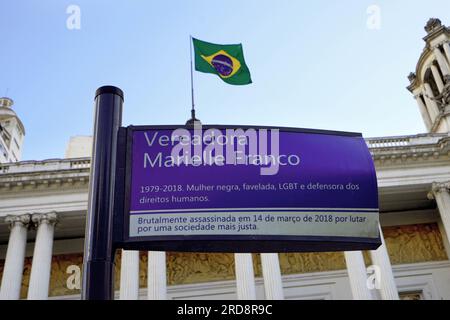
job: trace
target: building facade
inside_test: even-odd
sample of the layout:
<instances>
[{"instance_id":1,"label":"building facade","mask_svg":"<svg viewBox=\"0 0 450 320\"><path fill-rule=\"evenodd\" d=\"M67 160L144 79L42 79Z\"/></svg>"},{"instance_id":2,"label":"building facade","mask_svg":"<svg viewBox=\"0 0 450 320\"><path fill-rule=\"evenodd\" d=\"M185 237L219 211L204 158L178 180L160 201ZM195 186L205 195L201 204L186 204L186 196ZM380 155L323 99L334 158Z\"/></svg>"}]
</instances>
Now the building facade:
<instances>
[{"instance_id":1,"label":"building facade","mask_svg":"<svg viewBox=\"0 0 450 320\"><path fill-rule=\"evenodd\" d=\"M3 96L0 100L0 163L15 162L19 161L21 157L22 146L25 133L24 127L20 119L12 108L14 101Z\"/></svg>"},{"instance_id":2,"label":"building facade","mask_svg":"<svg viewBox=\"0 0 450 320\"><path fill-rule=\"evenodd\" d=\"M450 30L437 19L430 19L426 26L425 47L414 72L409 75L410 83L409 89L413 94L427 129L426 133L403 136L365 139L375 162L379 189L380 218L383 246L373 251L307 253L253 254L152 252L122 251L116 253L115 276L116 298L127 299L355 299L450 299L450 242L447 236L450 232ZM86 153L91 142L87 136L70 140L65 159L12 162L10 158L0 165L0 299L79 299L89 181L90 157Z\"/></svg>"}]
</instances>

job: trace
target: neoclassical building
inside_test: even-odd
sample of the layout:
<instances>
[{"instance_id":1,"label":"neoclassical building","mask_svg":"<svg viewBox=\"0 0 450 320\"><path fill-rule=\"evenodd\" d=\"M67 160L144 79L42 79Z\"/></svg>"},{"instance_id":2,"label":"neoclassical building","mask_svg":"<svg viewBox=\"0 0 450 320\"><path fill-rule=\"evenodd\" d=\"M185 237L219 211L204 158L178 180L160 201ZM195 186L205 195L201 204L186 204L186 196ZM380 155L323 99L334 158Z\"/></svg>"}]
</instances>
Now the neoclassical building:
<instances>
[{"instance_id":1,"label":"neoclassical building","mask_svg":"<svg viewBox=\"0 0 450 320\"><path fill-rule=\"evenodd\" d=\"M14 101L3 96L0 100L0 163L15 162L19 161L21 158L21 153L22 145L25 134L24 126L19 118L12 108Z\"/></svg>"},{"instance_id":2,"label":"neoclassical building","mask_svg":"<svg viewBox=\"0 0 450 320\"><path fill-rule=\"evenodd\" d=\"M426 26L425 47L418 61L415 72L409 75L410 84L408 88L415 98L428 132L406 136L371 138L366 139L376 165L379 190L381 226L383 245L375 251L362 252L358 251L346 252L258 254L151 252L117 251L115 277L116 297L126 299L373 299L450 299L450 244L447 236L450 232L450 30L437 19L430 19ZM66 153L66 158L40 161L15 161L21 158L0 158L0 299L79 299L90 164L90 137L72 138ZM15 123L21 123L6 102L1 102L0 119L7 136L13 135L3 123L15 119ZM23 136L23 126L19 125Z\"/></svg>"}]
</instances>

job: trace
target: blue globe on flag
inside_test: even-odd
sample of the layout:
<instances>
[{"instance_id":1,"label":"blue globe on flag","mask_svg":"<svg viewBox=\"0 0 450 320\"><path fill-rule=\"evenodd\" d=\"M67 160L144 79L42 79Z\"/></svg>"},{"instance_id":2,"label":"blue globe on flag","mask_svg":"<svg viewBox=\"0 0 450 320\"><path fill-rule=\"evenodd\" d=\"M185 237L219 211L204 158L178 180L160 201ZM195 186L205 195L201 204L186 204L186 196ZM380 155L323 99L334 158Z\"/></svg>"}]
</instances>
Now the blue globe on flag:
<instances>
[{"instance_id":1,"label":"blue globe on flag","mask_svg":"<svg viewBox=\"0 0 450 320\"><path fill-rule=\"evenodd\" d=\"M218 73L223 76L229 76L233 71L233 63L231 59L227 56L222 54L218 54L212 59L211 63Z\"/></svg>"}]
</instances>

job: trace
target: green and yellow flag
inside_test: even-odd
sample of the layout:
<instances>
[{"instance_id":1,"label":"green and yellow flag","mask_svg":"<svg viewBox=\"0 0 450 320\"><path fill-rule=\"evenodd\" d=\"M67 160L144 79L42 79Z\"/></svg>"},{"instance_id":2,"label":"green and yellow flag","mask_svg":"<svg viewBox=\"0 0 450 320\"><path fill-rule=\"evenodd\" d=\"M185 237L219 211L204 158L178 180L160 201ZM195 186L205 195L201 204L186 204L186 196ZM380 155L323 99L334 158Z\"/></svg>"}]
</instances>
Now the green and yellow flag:
<instances>
[{"instance_id":1,"label":"green and yellow flag","mask_svg":"<svg viewBox=\"0 0 450 320\"><path fill-rule=\"evenodd\" d=\"M206 42L193 38L193 42L195 55L195 70L206 73L212 73L217 75L226 83L234 85L244 85L252 83L252 82L249 70L244 59L242 44L228 45L220 45Z\"/></svg>"}]
</instances>

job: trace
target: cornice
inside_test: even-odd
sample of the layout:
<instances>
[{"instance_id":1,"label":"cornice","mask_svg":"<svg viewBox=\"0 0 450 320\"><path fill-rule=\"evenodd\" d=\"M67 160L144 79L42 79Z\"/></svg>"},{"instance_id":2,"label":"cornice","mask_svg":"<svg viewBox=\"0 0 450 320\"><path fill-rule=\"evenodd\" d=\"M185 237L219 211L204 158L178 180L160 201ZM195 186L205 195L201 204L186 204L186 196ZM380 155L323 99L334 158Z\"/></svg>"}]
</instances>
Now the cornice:
<instances>
[{"instance_id":1,"label":"cornice","mask_svg":"<svg viewBox=\"0 0 450 320\"><path fill-rule=\"evenodd\" d=\"M445 135L428 134L426 135L422 135L405 137L391 138L368 139L368 143L371 154L376 165L385 165L402 163L444 159L450 159L450 135L446 134ZM427 137L434 138L435 142L428 142L420 141Z\"/></svg>"},{"instance_id":2,"label":"cornice","mask_svg":"<svg viewBox=\"0 0 450 320\"><path fill-rule=\"evenodd\" d=\"M40 161L27 161L0 165L0 190L11 190L11 191L40 189L42 190L54 188L69 188L73 189L74 187L85 188L88 186L90 173L90 158L84 158L80 159L56 159ZM374 138L367 138L366 141L373 159L376 165L380 166L396 164L404 164L408 162L414 163L432 160L450 160L450 133L444 134L437 134L429 133L407 136L386 137Z\"/></svg>"},{"instance_id":3,"label":"cornice","mask_svg":"<svg viewBox=\"0 0 450 320\"><path fill-rule=\"evenodd\" d=\"M85 174L53 174L43 176L34 174L34 175L22 177L14 177L14 176L6 178L0 177L0 190L4 189L17 190L23 190L31 188L34 189L40 189L61 188L70 187L72 188L77 186L80 187L88 186L89 178L89 173Z\"/></svg>"},{"instance_id":4,"label":"cornice","mask_svg":"<svg viewBox=\"0 0 450 320\"><path fill-rule=\"evenodd\" d=\"M434 39L438 37L443 34L448 35L450 34L449 29L449 28L443 25L437 27L432 31L428 33L425 37L422 38L427 44L431 42Z\"/></svg>"},{"instance_id":5,"label":"cornice","mask_svg":"<svg viewBox=\"0 0 450 320\"><path fill-rule=\"evenodd\" d=\"M73 187L88 187L90 168L90 158L82 159L78 159L74 161L70 160L57 160L35 161L28 161L17 163L6 164L0 165L0 190L13 190L15 191L29 189L41 189Z\"/></svg>"}]
</instances>

